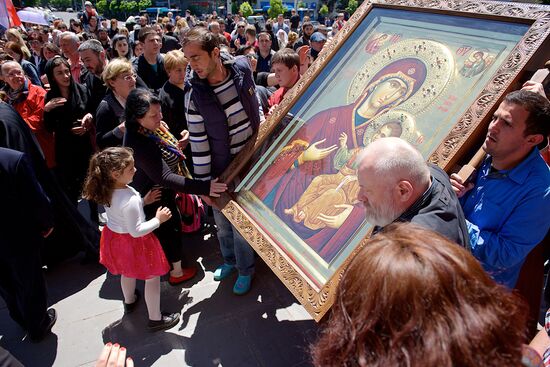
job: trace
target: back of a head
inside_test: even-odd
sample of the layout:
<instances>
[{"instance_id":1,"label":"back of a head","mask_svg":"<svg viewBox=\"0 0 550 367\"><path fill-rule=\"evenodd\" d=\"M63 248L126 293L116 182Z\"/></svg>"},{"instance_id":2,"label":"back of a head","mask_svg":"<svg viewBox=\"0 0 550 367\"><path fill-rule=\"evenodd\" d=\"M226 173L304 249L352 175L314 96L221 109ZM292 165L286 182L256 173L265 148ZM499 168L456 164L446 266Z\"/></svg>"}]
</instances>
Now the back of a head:
<instances>
[{"instance_id":1,"label":"back of a head","mask_svg":"<svg viewBox=\"0 0 550 367\"><path fill-rule=\"evenodd\" d=\"M363 366L391 366L404 365L428 367L451 366L519 366L526 318L524 305L513 294L490 279L476 259L464 249L438 234L410 223L391 225L370 239L348 267L339 285L337 297L330 319L319 340L313 348L313 359L316 366L358 365Z\"/></svg>"}]
</instances>

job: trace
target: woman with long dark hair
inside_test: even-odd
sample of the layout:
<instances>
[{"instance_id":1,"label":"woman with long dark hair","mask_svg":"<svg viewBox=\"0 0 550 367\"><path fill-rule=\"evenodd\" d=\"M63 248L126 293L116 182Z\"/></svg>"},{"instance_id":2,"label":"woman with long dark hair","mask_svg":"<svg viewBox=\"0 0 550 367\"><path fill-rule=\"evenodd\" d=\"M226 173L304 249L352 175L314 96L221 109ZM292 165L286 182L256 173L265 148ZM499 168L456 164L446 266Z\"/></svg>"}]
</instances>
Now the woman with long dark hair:
<instances>
[{"instance_id":1,"label":"woman with long dark hair","mask_svg":"<svg viewBox=\"0 0 550 367\"><path fill-rule=\"evenodd\" d=\"M337 294L330 318L313 349L313 362L315 366L414 366L429 367L452 366L470 367L487 366L532 366L525 357L536 356L533 350L523 345L526 341L526 305L511 292L493 281L474 257L463 248L434 232L410 223L390 225L370 239L348 267L338 287Z\"/></svg>"},{"instance_id":2,"label":"woman with long dark hair","mask_svg":"<svg viewBox=\"0 0 550 367\"><path fill-rule=\"evenodd\" d=\"M112 58L122 57L128 60L132 60L132 49L129 44L128 37L122 34L116 34L111 41L111 50Z\"/></svg>"},{"instance_id":3,"label":"woman with long dark hair","mask_svg":"<svg viewBox=\"0 0 550 367\"><path fill-rule=\"evenodd\" d=\"M44 110L44 123L47 129L55 133L55 154L57 166L57 173L61 184L70 200L77 206L80 195L89 159L93 152L92 137L89 131L92 121L92 116L88 109L89 93L86 87L74 82L70 72L70 66L64 58L57 56L46 63L45 71L51 88L46 95Z\"/></svg>"},{"instance_id":4,"label":"woman with long dark hair","mask_svg":"<svg viewBox=\"0 0 550 367\"><path fill-rule=\"evenodd\" d=\"M182 152L183 141L178 141L170 132L162 121L161 104L159 98L146 89L133 89L129 94L126 100L125 113L125 126L124 145L130 147L134 150L135 165L137 170L132 186L144 195L155 186L160 186L162 190L161 200L144 208L147 218L152 217L159 206L169 207L173 217L162 226L155 230L155 234L159 239L167 257L172 266L170 273L169 284L176 285L191 278L196 274L196 266L182 269L182 244L181 217L175 201L176 192L180 192L218 197L220 193L226 190L227 186L216 179L211 181L198 181L191 179L184 164L185 157Z\"/></svg>"}]
</instances>

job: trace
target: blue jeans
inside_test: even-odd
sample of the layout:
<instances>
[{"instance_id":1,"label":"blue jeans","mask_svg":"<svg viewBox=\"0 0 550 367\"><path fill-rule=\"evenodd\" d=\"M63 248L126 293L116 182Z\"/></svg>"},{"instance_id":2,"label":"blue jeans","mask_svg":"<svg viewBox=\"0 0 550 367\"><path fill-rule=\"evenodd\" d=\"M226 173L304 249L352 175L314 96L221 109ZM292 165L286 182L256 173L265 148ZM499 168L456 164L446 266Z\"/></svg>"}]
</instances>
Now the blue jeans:
<instances>
[{"instance_id":1,"label":"blue jeans","mask_svg":"<svg viewBox=\"0 0 550 367\"><path fill-rule=\"evenodd\" d=\"M220 245L220 249L225 263L229 265L234 265L238 269L239 275L252 275L254 272L254 265L255 261L253 249L234 227L226 217L218 210L213 208L214 219L218 230L217 235Z\"/></svg>"}]
</instances>

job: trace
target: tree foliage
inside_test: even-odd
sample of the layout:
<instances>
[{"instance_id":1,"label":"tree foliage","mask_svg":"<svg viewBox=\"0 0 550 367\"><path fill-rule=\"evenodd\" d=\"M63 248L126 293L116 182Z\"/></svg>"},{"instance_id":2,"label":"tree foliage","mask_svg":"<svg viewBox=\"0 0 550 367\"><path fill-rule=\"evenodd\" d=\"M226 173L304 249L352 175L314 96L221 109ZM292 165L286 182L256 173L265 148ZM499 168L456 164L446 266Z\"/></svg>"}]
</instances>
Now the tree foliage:
<instances>
[{"instance_id":1,"label":"tree foliage","mask_svg":"<svg viewBox=\"0 0 550 367\"><path fill-rule=\"evenodd\" d=\"M245 18L252 15L253 13L253 9L251 5L246 1L240 5L239 9L242 14Z\"/></svg>"},{"instance_id":2,"label":"tree foliage","mask_svg":"<svg viewBox=\"0 0 550 367\"><path fill-rule=\"evenodd\" d=\"M126 17L129 14L137 13L138 9L139 11L139 6L137 2L132 0L133 1L122 1L120 4L120 11L124 12Z\"/></svg>"},{"instance_id":3,"label":"tree foliage","mask_svg":"<svg viewBox=\"0 0 550 367\"><path fill-rule=\"evenodd\" d=\"M329 13L329 9L327 5L328 4L324 4L320 7L319 11L319 15L320 14L324 16L325 16Z\"/></svg>"},{"instance_id":4,"label":"tree foliage","mask_svg":"<svg viewBox=\"0 0 550 367\"><path fill-rule=\"evenodd\" d=\"M71 0L51 0L47 1L43 1L42 4L44 6L48 6L46 5L52 6L59 9L66 9L67 7L71 7L72 3L71 4Z\"/></svg>"},{"instance_id":5,"label":"tree foliage","mask_svg":"<svg viewBox=\"0 0 550 367\"><path fill-rule=\"evenodd\" d=\"M299 9L300 8L306 8L307 6L305 2L301 1L299 1L297 5Z\"/></svg>"},{"instance_id":6,"label":"tree foliage","mask_svg":"<svg viewBox=\"0 0 550 367\"><path fill-rule=\"evenodd\" d=\"M357 0L349 0L348 4L345 10L351 15L353 14L358 7L358 5L359 5Z\"/></svg>"},{"instance_id":7,"label":"tree foliage","mask_svg":"<svg viewBox=\"0 0 550 367\"><path fill-rule=\"evenodd\" d=\"M269 18L273 19L277 18L278 14L284 14L285 10L283 6L282 0L270 0L270 7L268 11L268 14Z\"/></svg>"},{"instance_id":8,"label":"tree foliage","mask_svg":"<svg viewBox=\"0 0 550 367\"><path fill-rule=\"evenodd\" d=\"M97 10L99 14L104 14L106 13L108 9L108 5L107 0L98 0L95 4L96 10Z\"/></svg>"},{"instance_id":9,"label":"tree foliage","mask_svg":"<svg viewBox=\"0 0 550 367\"><path fill-rule=\"evenodd\" d=\"M119 11L119 7L120 5L118 1L119 0L111 0L111 1L109 5L109 9L111 13L117 13Z\"/></svg>"},{"instance_id":10,"label":"tree foliage","mask_svg":"<svg viewBox=\"0 0 550 367\"><path fill-rule=\"evenodd\" d=\"M147 8L152 7L152 1L150 0L139 0L138 6L140 10L143 10Z\"/></svg>"}]
</instances>

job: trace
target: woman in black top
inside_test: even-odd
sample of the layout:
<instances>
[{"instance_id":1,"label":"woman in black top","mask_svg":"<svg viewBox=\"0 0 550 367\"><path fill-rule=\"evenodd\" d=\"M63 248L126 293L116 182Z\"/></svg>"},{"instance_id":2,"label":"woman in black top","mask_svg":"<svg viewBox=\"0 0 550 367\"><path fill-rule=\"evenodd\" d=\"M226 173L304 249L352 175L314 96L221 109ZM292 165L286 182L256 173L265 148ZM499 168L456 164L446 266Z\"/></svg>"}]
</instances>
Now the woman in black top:
<instances>
[{"instance_id":1,"label":"woman in black top","mask_svg":"<svg viewBox=\"0 0 550 367\"><path fill-rule=\"evenodd\" d=\"M108 92L99 105L96 112L96 139L98 147L102 149L108 147L122 145L122 142L125 130L124 121L124 109L128 95L136 86L136 76L133 71L131 63L123 59L117 58L107 64L102 75L104 82L108 89Z\"/></svg>"},{"instance_id":2,"label":"woman in black top","mask_svg":"<svg viewBox=\"0 0 550 367\"><path fill-rule=\"evenodd\" d=\"M63 188L71 201L77 206L86 172L89 159L93 151L92 137L88 131L92 124L92 116L88 108L89 93L86 87L74 82L70 72L70 67L67 61L57 55L46 63L45 70L51 89L46 95L44 110L44 123L47 129L55 133L55 157L57 166L56 170Z\"/></svg>"},{"instance_id":3,"label":"woman in black top","mask_svg":"<svg viewBox=\"0 0 550 367\"><path fill-rule=\"evenodd\" d=\"M126 101L125 114L125 127L124 146L131 147L134 151L135 166L137 170L132 186L144 195L155 186L160 186L162 190L161 200L144 208L148 218L153 216L159 206L168 207L172 213L172 218L157 229L155 233L159 239L167 257L173 268L170 272L169 284L175 285L193 277L196 273L196 267L182 269L181 264L182 257L181 248L182 243L181 218L175 200L176 192L181 192L219 197L220 193L226 191L227 186L214 180L210 181L198 181L190 179L184 164L184 157L181 149L183 142L178 142L161 121L162 117L160 101L156 96L146 89L135 89L130 92Z\"/></svg>"}]
</instances>

